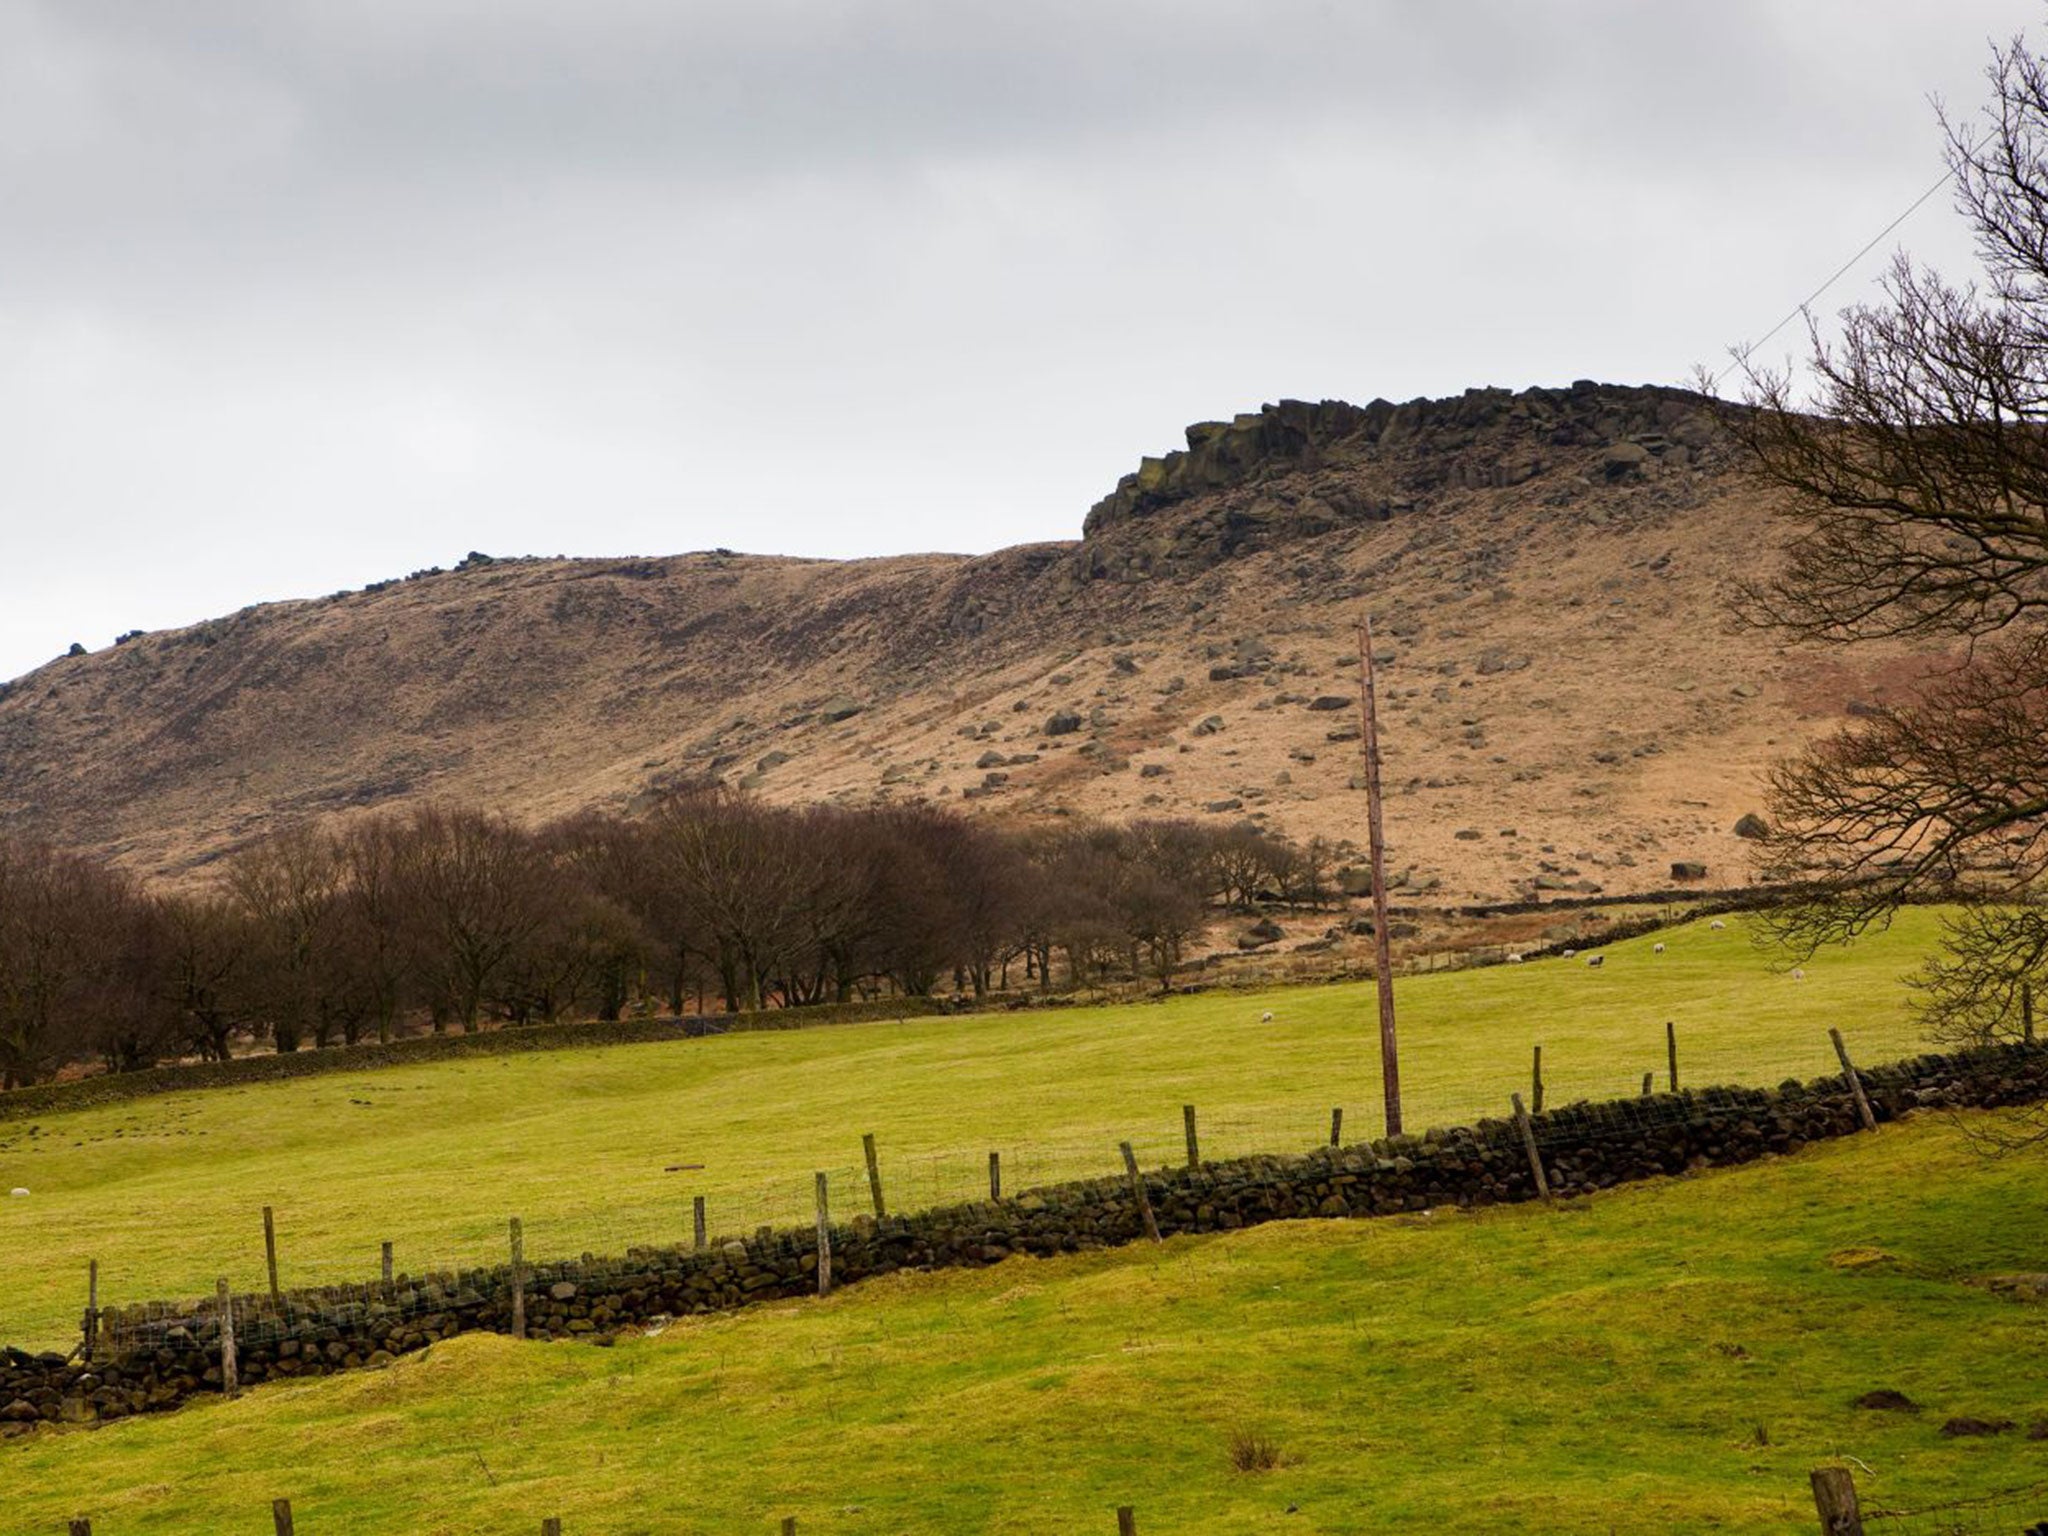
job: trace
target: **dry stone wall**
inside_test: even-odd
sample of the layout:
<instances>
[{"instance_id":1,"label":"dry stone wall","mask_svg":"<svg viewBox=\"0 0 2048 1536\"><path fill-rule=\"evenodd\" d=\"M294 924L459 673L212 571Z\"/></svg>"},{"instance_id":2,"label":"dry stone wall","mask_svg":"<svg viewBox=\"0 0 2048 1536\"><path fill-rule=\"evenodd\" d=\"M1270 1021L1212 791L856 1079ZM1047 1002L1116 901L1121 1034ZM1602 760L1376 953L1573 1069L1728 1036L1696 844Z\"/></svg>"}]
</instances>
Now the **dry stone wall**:
<instances>
[{"instance_id":1,"label":"dry stone wall","mask_svg":"<svg viewBox=\"0 0 2048 1536\"><path fill-rule=\"evenodd\" d=\"M1536 1198L1525 1146L1513 1122L1491 1119L1472 1126L1291 1156L1256 1157L1153 1172L1143 1179L1162 1234L1218 1232L1289 1218L1378 1216L1442 1206L1482 1206ZM1771 1089L1714 1089L1565 1107L1532 1120L1551 1191L1569 1197L1659 1175L1738 1164L1858 1131L1858 1111L1845 1076ZM467 1330L510 1331L513 1276L506 1267L233 1300L239 1376L247 1384L374 1366ZM814 1293L816 1234L807 1228L690 1247L636 1249L621 1257L529 1265L524 1295L530 1336L607 1341L629 1325ZM0 1352L0 1430L16 1434L44 1420L83 1423L166 1409L221 1388L219 1311L213 1300L190 1304L157 1303L102 1311L93 1359ZM1119 1176L1042 1188L1009 1198L847 1223L831 1230L833 1279L843 1285L905 1269L987 1266L1018 1254L1049 1256L1136 1242L1144 1227L1127 1179ZM1920 1058L1859 1073L1876 1117L1883 1122L1924 1107L1996 1107L2048 1100L2048 1046L2024 1044Z\"/></svg>"}]
</instances>

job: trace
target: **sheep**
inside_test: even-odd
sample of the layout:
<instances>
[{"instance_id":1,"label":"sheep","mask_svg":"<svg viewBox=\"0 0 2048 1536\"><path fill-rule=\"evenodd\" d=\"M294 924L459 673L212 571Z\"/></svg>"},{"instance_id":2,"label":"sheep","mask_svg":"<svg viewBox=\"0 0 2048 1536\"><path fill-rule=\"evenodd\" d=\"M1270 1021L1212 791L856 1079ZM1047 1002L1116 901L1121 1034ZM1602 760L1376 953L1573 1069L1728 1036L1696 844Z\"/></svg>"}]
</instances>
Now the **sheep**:
<instances>
[{"instance_id":1,"label":"sheep","mask_svg":"<svg viewBox=\"0 0 2048 1536\"><path fill-rule=\"evenodd\" d=\"M1586 965L1590 968L1600 968L1604 963L1604 954L1595 954L1587 958Z\"/></svg>"},{"instance_id":2,"label":"sheep","mask_svg":"<svg viewBox=\"0 0 2048 1536\"><path fill-rule=\"evenodd\" d=\"M1710 926L1710 930L1723 930L1726 926L1725 921L1719 918L1711 919Z\"/></svg>"},{"instance_id":3,"label":"sheep","mask_svg":"<svg viewBox=\"0 0 2048 1536\"><path fill-rule=\"evenodd\" d=\"M1795 968L1790 972L1790 976L1793 981L1798 982L1805 980L1805 973L1803 968Z\"/></svg>"},{"instance_id":4,"label":"sheep","mask_svg":"<svg viewBox=\"0 0 2048 1536\"><path fill-rule=\"evenodd\" d=\"M1661 955L1666 952L1666 944L1660 941L1653 944L1653 954Z\"/></svg>"},{"instance_id":5,"label":"sheep","mask_svg":"<svg viewBox=\"0 0 2048 1536\"><path fill-rule=\"evenodd\" d=\"M22 1187L16 1187L11 1189L10 1194L13 1197L26 1197L30 1195L30 1190Z\"/></svg>"},{"instance_id":6,"label":"sheep","mask_svg":"<svg viewBox=\"0 0 2048 1536\"><path fill-rule=\"evenodd\" d=\"M1519 953L1510 953L1505 956L1507 963L1518 964L1523 963L1524 957Z\"/></svg>"},{"instance_id":7,"label":"sheep","mask_svg":"<svg viewBox=\"0 0 2048 1536\"><path fill-rule=\"evenodd\" d=\"M1274 1021L1275 1014L1270 1010L1263 1011L1261 1023L1270 1023Z\"/></svg>"},{"instance_id":8,"label":"sheep","mask_svg":"<svg viewBox=\"0 0 2048 1536\"><path fill-rule=\"evenodd\" d=\"M1561 951L1561 957L1568 960L1575 957L1576 953L1576 949L1567 947Z\"/></svg>"}]
</instances>

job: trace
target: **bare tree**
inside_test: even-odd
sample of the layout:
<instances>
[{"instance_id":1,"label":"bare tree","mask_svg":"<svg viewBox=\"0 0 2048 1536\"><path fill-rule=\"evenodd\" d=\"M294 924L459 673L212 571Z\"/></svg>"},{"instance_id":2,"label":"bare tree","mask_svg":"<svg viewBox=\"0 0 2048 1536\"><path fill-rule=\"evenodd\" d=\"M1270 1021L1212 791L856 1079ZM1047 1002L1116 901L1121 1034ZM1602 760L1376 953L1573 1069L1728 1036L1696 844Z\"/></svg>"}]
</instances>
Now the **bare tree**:
<instances>
[{"instance_id":1,"label":"bare tree","mask_svg":"<svg viewBox=\"0 0 2048 1536\"><path fill-rule=\"evenodd\" d=\"M1750 371L1749 407L1729 417L1767 481L1782 491L1795 529L1783 569L1741 593L1742 612L1793 636L1836 642L1888 638L1951 642L1956 655L1911 701L1825 739L1774 773L1762 872L1795 888L1797 898L1775 918L1777 935L1804 949L1853 936L1919 899L1961 902L1943 954L1919 979L1924 1016L1949 1038L1980 1041L2017 1029L2017 996L2044 977L2043 836L2048 824L2048 69L2019 39L1993 52L1990 103L1980 120L1944 121L1960 211L1973 225L1984 281L1961 287L1900 257L1875 303L1846 311L1835 343L1813 330L1810 395L1790 374Z\"/></svg>"},{"instance_id":2,"label":"bare tree","mask_svg":"<svg viewBox=\"0 0 2048 1536\"><path fill-rule=\"evenodd\" d=\"M32 1084L63 1063L98 1047L94 1029L130 998L123 946L132 942L136 895L128 879L83 856L59 851L46 844L0 841L0 1087Z\"/></svg>"},{"instance_id":3,"label":"bare tree","mask_svg":"<svg viewBox=\"0 0 2048 1536\"><path fill-rule=\"evenodd\" d=\"M475 1028L484 1005L513 963L548 923L551 883L536 841L502 817L472 810L426 807L412 814L405 825L397 878L406 893L405 903L420 944L418 974L437 1029L453 1019L467 1031Z\"/></svg>"}]
</instances>

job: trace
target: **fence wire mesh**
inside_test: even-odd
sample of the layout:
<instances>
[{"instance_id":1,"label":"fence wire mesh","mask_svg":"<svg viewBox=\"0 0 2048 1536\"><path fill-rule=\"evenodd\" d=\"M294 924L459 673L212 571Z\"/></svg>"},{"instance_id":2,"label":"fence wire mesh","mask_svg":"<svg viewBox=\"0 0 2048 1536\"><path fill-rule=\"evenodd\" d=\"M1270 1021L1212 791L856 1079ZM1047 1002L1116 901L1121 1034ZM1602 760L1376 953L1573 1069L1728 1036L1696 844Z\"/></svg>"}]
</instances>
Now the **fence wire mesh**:
<instances>
[{"instance_id":1,"label":"fence wire mesh","mask_svg":"<svg viewBox=\"0 0 2048 1536\"><path fill-rule=\"evenodd\" d=\"M2048 1536L2048 1482L1993 1491L1973 1497L1912 1507L1893 1507L1875 1498L1864 1499L1863 1518L1873 1536Z\"/></svg>"}]
</instances>

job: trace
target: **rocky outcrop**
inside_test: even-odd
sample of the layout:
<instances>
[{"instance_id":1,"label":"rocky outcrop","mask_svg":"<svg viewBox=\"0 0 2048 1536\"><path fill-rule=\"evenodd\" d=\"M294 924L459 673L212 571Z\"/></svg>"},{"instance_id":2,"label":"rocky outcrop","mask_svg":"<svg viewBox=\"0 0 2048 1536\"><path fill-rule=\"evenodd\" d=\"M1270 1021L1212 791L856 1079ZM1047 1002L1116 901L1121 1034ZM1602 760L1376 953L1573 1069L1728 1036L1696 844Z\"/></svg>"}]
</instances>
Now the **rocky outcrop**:
<instances>
[{"instance_id":1,"label":"rocky outcrop","mask_svg":"<svg viewBox=\"0 0 2048 1536\"><path fill-rule=\"evenodd\" d=\"M1195 568L1242 553L1412 511L1420 502L1450 491L1514 488L1567 468L1590 484L1646 480L1726 455L1717 403L1681 389L1607 386L1584 380L1566 389L1475 389L1447 399L1368 403L1282 401L1224 422L1201 422L1186 428L1187 449L1145 459L1090 511L1084 523L1083 565L1090 577L1126 579Z\"/></svg>"}]
</instances>

